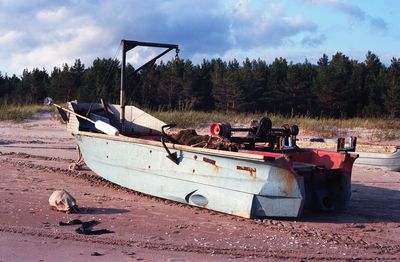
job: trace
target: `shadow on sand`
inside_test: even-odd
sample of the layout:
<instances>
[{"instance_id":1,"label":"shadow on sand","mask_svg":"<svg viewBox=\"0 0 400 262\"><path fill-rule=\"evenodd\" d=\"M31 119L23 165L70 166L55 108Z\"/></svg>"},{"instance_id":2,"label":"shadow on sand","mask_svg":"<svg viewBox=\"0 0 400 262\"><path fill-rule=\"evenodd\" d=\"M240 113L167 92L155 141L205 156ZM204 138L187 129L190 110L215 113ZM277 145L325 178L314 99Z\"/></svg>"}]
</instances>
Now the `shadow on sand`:
<instances>
[{"instance_id":1,"label":"shadow on sand","mask_svg":"<svg viewBox=\"0 0 400 262\"><path fill-rule=\"evenodd\" d=\"M80 207L79 210L79 214L106 214L106 215L127 213L130 211L125 209L109 208L96 208L84 207Z\"/></svg>"},{"instance_id":2,"label":"shadow on sand","mask_svg":"<svg viewBox=\"0 0 400 262\"><path fill-rule=\"evenodd\" d=\"M396 189L390 189L364 185L360 184L352 184L352 195L347 210L330 212L306 211L298 221L324 223L365 223L388 222L393 222L400 223L400 188ZM390 182L393 184L400 187L400 182Z\"/></svg>"}]
</instances>

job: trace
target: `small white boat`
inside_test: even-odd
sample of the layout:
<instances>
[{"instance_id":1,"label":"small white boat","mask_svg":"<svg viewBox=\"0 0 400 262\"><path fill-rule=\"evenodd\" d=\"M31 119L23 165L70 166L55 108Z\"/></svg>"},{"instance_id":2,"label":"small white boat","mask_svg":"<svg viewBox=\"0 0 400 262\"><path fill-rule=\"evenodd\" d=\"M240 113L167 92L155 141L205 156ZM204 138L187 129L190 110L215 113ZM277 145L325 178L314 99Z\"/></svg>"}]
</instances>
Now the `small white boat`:
<instances>
[{"instance_id":1,"label":"small white boat","mask_svg":"<svg viewBox=\"0 0 400 262\"><path fill-rule=\"evenodd\" d=\"M394 171L400 171L400 148L396 146L396 151L392 153L384 153L362 152L360 151L354 152L359 155L359 157L356 161L355 164L359 165L370 166L371 166L388 169Z\"/></svg>"},{"instance_id":2,"label":"small white boat","mask_svg":"<svg viewBox=\"0 0 400 262\"><path fill-rule=\"evenodd\" d=\"M358 150L354 153L359 155L355 162L356 165L369 166L376 167L393 171L400 171L400 147L391 146L387 146L365 145L360 144L357 146ZM332 151L336 148L337 144L334 139L313 138L306 141L297 142L301 145L308 148L316 148L328 150Z\"/></svg>"}]
</instances>

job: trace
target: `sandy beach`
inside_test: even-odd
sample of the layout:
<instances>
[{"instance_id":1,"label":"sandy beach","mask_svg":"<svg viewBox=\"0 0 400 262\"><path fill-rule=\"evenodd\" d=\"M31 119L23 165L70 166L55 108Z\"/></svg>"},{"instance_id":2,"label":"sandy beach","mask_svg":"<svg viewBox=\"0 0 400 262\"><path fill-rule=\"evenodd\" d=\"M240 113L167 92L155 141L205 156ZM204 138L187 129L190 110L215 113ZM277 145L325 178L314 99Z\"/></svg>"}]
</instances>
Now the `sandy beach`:
<instances>
[{"instance_id":1,"label":"sandy beach","mask_svg":"<svg viewBox=\"0 0 400 262\"><path fill-rule=\"evenodd\" d=\"M68 167L78 157L73 137L67 133L66 127L48 113L41 113L32 119L21 122L0 121L0 202L2 207L0 211L0 261L188 261L211 261L232 260L236 261L279 260L305 261L314 260L362 260L400 260L400 173L369 167L355 166L353 170L352 195L349 208L345 211L332 213L307 213L299 219L246 219L167 201L122 188L105 181L84 166L82 170L69 171ZM64 189L71 193L77 201L80 212L68 214L50 209L47 199L55 189ZM58 222L67 222L74 219L85 221L94 220L98 222L94 229L106 229L114 232L100 235L82 235L75 231L80 225L60 226Z\"/></svg>"}]
</instances>

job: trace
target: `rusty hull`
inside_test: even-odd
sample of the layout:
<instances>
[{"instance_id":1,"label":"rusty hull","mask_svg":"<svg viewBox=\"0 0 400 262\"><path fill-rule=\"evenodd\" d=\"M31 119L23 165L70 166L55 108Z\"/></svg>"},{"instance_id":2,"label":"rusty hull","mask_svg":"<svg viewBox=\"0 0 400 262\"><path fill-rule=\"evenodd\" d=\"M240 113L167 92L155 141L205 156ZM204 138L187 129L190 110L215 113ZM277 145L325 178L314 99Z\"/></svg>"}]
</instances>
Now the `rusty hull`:
<instances>
[{"instance_id":1,"label":"rusty hull","mask_svg":"<svg viewBox=\"0 0 400 262\"><path fill-rule=\"evenodd\" d=\"M131 189L151 195L217 211L248 218L259 217L297 217L301 215L304 208L316 208L329 210L346 207L350 194L351 168L355 158L352 154L333 153L327 153L312 151L285 154L262 152L226 152L180 145L168 144L169 149L178 155L178 165L167 158L165 150L160 142L137 138L119 137L80 131L75 136L86 163L96 173L109 181Z\"/></svg>"}]
</instances>

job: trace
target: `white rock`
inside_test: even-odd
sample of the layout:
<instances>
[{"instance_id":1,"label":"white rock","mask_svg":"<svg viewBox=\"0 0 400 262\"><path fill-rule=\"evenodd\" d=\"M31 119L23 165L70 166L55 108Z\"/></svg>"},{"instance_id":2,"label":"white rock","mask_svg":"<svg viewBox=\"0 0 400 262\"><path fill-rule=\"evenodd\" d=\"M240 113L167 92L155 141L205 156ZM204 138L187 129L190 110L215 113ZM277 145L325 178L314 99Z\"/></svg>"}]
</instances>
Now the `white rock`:
<instances>
[{"instance_id":1,"label":"white rock","mask_svg":"<svg viewBox=\"0 0 400 262\"><path fill-rule=\"evenodd\" d=\"M58 211L72 212L76 212L78 211L78 207L75 198L65 190L57 190L53 192L49 198L49 204L51 207L55 207Z\"/></svg>"}]
</instances>

